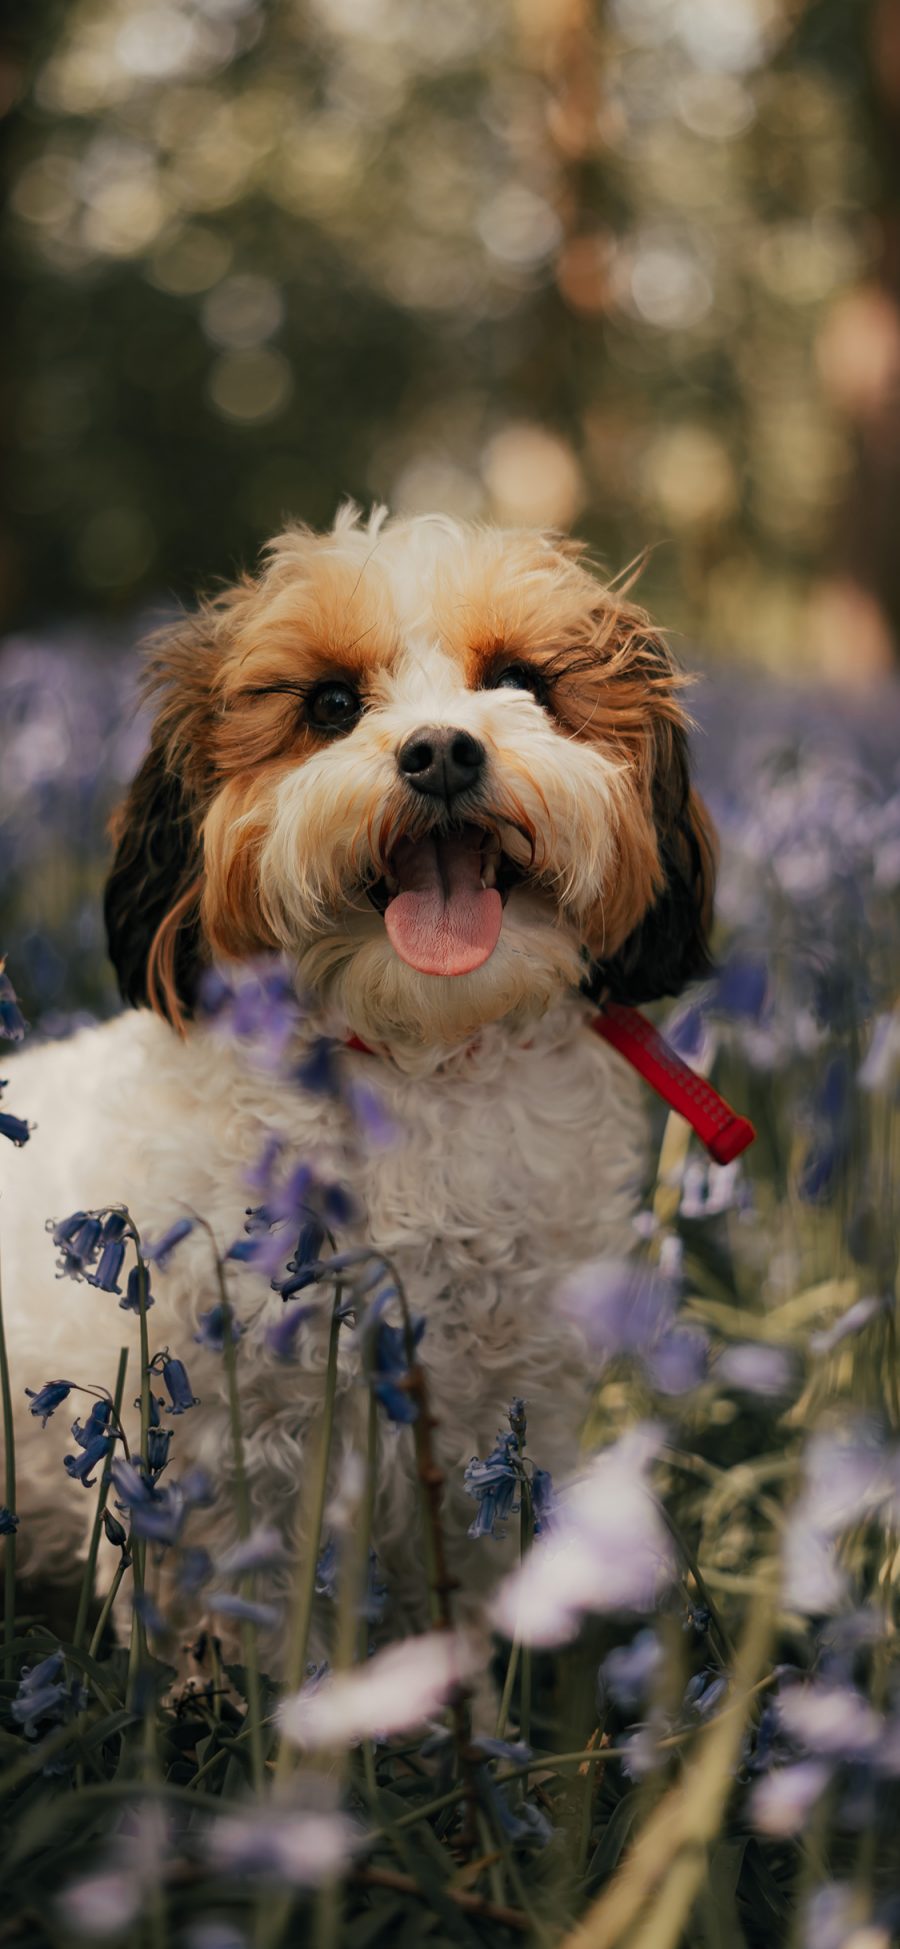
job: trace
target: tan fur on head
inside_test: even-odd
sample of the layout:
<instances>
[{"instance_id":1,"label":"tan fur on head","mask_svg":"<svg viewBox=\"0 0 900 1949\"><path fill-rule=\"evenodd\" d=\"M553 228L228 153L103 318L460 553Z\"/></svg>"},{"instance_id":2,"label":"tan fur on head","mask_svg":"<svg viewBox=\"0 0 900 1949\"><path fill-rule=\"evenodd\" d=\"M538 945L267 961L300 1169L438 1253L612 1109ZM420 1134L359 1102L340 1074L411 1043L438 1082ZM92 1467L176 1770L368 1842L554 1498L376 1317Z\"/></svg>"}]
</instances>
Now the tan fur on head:
<instances>
[{"instance_id":1,"label":"tan fur on head","mask_svg":"<svg viewBox=\"0 0 900 1949\"><path fill-rule=\"evenodd\" d=\"M270 545L263 569L157 641L150 676L160 704L150 753L125 806L107 902L111 947L124 993L182 1021L202 961L280 947L292 957L302 982L337 1004L355 1031L373 1040L453 1044L500 1016L527 1021L585 973L584 949L600 967L597 983L638 999L676 987L702 963L713 860L702 810L689 791L680 675L642 610L596 581L574 547L535 534L474 527L439 518L363 524L347 509L327 536L291 528ZM444 813L414 794L396 765L402 741L424 725L453 727L478 739L488 755L485 777L458 815L492 833L523 877L509 892L499 942L488 962L469 975L425 976L398 959L365 888L384 873L400 836L424 834ZM322 732L307 715L311 690L328 679L357 687L362 715L346 733ZM540 693L495 686L509 665L527 665Z\"/></svg>"}]
</instances>

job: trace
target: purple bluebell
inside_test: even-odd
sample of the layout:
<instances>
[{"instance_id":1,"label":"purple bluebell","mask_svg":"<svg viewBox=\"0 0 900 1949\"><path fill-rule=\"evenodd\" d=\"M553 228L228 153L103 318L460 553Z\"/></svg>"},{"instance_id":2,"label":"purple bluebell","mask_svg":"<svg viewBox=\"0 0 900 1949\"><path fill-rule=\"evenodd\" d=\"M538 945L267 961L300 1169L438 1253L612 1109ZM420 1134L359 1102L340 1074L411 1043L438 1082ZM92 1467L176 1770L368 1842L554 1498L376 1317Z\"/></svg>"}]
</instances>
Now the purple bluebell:
<instances>
[{"instance_id":1,"label":"purple bluebell","mask_svg":"<svg viewBox=\"0 0 900 1949\"><path fill-rule=\"evenodd\" d=\"M682 1058L689 1062L701 1053L707 1038L707 1032L703 1013L700 1007L693 1003L679 1009L665 1024L665 1038Z\"/></svg>"},{"instance_id":2,"label":"purple bluebell","mask_svg":"<svg viewBox=\"0 0 900 1949\"><path fill-rule=\"evenodd\" d=\"M682 1703L690 1716L702 1719L709 1718L728 1691L728 1678L720 1671L706 1669L692 1676L685 1689Z\"/></svg>"},{"instance_id":3,"label":"purple bluebell","mask_svg":"<svg viewBox=\"0 0 900 1949\"><path fill-rule=\"evenodd\" d=\"M0 1536L15 1535L21 1519L3 1504L0 1508Z\"/></svg>"},{"instance_id":4,"label":"purple bluebell","mask_svg":"<svg viewBox=\"0 0 900 1949\"><path fill-rule=\"evenodd\" d=\"M87 1421L83 1424L77 1419L72 1425L71 1432L74 1439L80 1447L85 1448L107 1431L112 1411L112 1403L104 1397L93 1402Z\"/></svg>"},{"instance_id":5,"label":"purple bluebell","mask_svg":"<svg viewBox=\"0 0 900 1949\"><path fill-rule=\"evenodd\" d=\"M261 958L256 962L243 964L239 975L231 980L215 969L203 977L200 993L201 1006L208 1019L224 1034L254 1043L260 1056L267 1065L277 1068L283 1061L288 1047L295 1037L301 1020L301 1009L287 965L273 957L269 962Z\"/></svg>"},{"instance_id":6,"label":"purple bluebell","mask_svg":"<svg viewBox=\"0 0 900 1949\"><path fill-rule=\"evenodd\" d=\"M172 1254L178 1246L193 1231L195 1222L191 1217L185 1216L174 1221L158 1239L143 1246L143 1257L149 1263L155 1264L160 1270L165 1270Z\"/></svg>"},{"instance_id":7,"label":"purple bluebell","mask_svg":"<svg viewBox=\"0 0 900 1949\"><path fill-rule=\"evenodd\" d=\"M92 1487L97 1478L89 1472L106 1460L113 1446L113 1438L108 1435L98 1435L86 1446L78 1456L65 1455L64 1466L69 1476L73 1479L81 1481L86 1488Z\"/></svg>"},{"instance_id":8,"label":"purple bluebell","mask_svg":"<svg viewBox=\"0 0 900 1949\"><path fill-rule=\"evenodd\" d=\"M601 1681L616 1704L624 1710L630 1710L638 1706L649 1693L663 1663L663 1648L655 1632L649 1628L639 1631L630 1644L616 1647L606 1657L601 1668Z\"/></svg>"},{"instance_id":9,"label":"purple bluebell","mask_svg":"<svg viewBox=\"0 0 900 1949\"><path fill-rule=\"evenodd\" d=\"M146 1281L146 1289L144 1297L144 1306L147 1311L155 1302L149 1283L149 1273L138 1264L130 1269L126 1283L126 1291L119 1303L121 1310L128 1310L140 1315L141 1305L142 1279Z\"/></svg>"},{"instance_id":10,"label":"purple bluebell","mask_svg":"<svg viewBox=\"0 0 900 1949\"><path fill-rule=\"evenodd\" d=\"M24 1038L28 1025L23 1017L13 985L5 971L4 965L0 961L0 1037L9 1041L18 1042Z\"/></svg>"},{"instance_id":11,"label":"purple bluebell","mask_svg":"<svg viewBox=\"0 0 900 1949\"><path fill-rule=\"evenodd\" d=\"M674 1283L655 1268L625 1260L604 1259L582 1268L566 1281L559 1294L560 1309L581 1328L592 1350L606 1360L621 1354L642 1355L657 1344L673 1323L678 1295Z\"/></svg>"},{"instance_id":12,"label":"purple bluebell","mask_svg":"<svg viewBox=\"0 0 900 1949\"><path fill-rule=\"evenodd\" d=\"M386 1148L399 1140L400 1128L388 1111L379 1093L364 1083L351 1082L347 1087L347 1099L356 1118L363 1136L373 1148Z\"/></svg>"},{"instance_id":13,"label":"purple bluebell","mask_svg":"<svg viewBox=\"0 0 900 1949\"><path fill-rule=\"evenodd\" d=\"M277 1607L245 1598L233 1592L212 1592L206 1599L207 1606L215 1614L229 1617L264 1628L273 1628L279 1623L281 1614Z\"/></svg>"},{"instance_id":14,"label":"purple bluebell","mask_svg":"<svg viewBox=\"0 0 900 1949\"><path fill-rule=\"evenodd\" d=\"M796 1357L790 1349L770 1344L739 1341L725 1348L716 1362L714 1373L718 1380L736 1391L753 1394L761 1398L781 1399L791 1391L798 1377L798 1365Z\"/></svg>"},{"instance_id":15,"label":"purple bluebell","mask_svg":"<svg viewBox=\"0 0 900 1949\"><path fill-rule=\"evenodd\" d=\"M86 1270L94 1261L101 1241L103 1229L102 1220L95 1215L76 1212L66 1219L52 1225L53 1242L59 1249L60 1256L57 1260L58 1276L67 1276L78 1280L84 1277Z\"/></svg>"},{"instance_id":16,"label":"purple bluebell","mask_svg":"<svg viewBox=\"0 0 900 1949\"><path fill-rule=\"evenodd\" d=\"M466 1466L463 1479L466 1492L478 1502L478 1511L467 1532L470 1537L503 1536L506 1532L500 1527L520 1506L522 1466L519 1460L516 1434L511 1431L500 1434L494 1448L484 1461L475 1456Z\"/></svg>"},{"instance_id":17,"label":"purple bluebell","mask_svg":"<svg viewBox=\"0 0 900 1949\"><path fill-rule=\"evenodd\" d=\"M851 1133L849 1064L844 1054L837 1054L827 1064L815 1091L812 1106L813 1135L800 1172L798 1187L800 1197L807 1203L827 1203L832 1196L848 1154Z\"/></svg>"},{"instance_id":18,"label":"purple bluebell","mask_svg":"<svg viewBox=\"0 0 900 1949\"><path fill-rule=\"evenodd\" d=\"M28 1738L36 1737L41 1722L62 1716L70 1702L70 1690L64 1678L64 1658L61 1651L55 1651L35 1666L23 1669L15 1696L10 1707L11 1716L23 1729Z\"/></svg>"},{"instance_id":19,"label":"purple bluebell","mask_svg":"<svg viewBox=\"0 0 900 1949\"><path fill-rule=\"evenodd\" d=\"M489 1807L496 1823L508 1842L520 1847L530 1845L546 1847L554 1837L555 1830L542 1810L528 1800L520 1799L514 1808L510 1801L508 1788L498 1784L484 1766L478 1769L476 1775L476 1791Z\"/></svg>"},{"instance_id":20,"label":"purple bluebell","mask_svg":"<svg viewBox=\"0 0 900 1949\"><path fill-rule=\"evenodd\" d=\"M181 1360L167 1355L159 1356L161 1377L170 1397L166 1411L173 1415L180 1415L199 1403L198 1398L194 1396L186 1368Z\"/></svg>"},{"instance_id":21,"label":"purple bluebell","mask_svg":"<svg viewBox=\"0 0 900 1949\"><path fill-rule=\"evenodd\" d=\"M295 1357L297 1335L302 1324L319 1310L315 1305L302 1303L286 1307L278 1321L266 1329L266 1344L272 1354L279 1360L288 1361Z\"/></svg>"},{"instance_id":22,"label":"purple bluebell","mask_svg":"<svg viewBox=\"0 0 900 1949\"><path fill-rule=\"evenodd\" d=\"M377 1301L369 1309L361 1338L366 1351L369 1380L376 1398L391 1420L400 1424L410 1424L418 1418L418 1406L405 1384L410 1371L407 1359L406 1335L403 1328L390 1325L381 1316L371 1320L369 1316L376 1314ZM412 1322L412 1336L413 1350L418 1346L425 1332L425 1319L415 1317Z\"/></svg>"},{"instance_id":23,"label":"purple bluebell","mask_svg":"<svg viewBox=\"0 0 900 1949\"><path fill-rule=\"evenodd\" d=\"M111 1477L119 1499L117 1506L130 1512L133 1536L168 1546L178 1541L187 1505L185 1496L178 1483L163 1489L147 1479L135 1464L118 1458L111 1464Z\"/></svg>"},{"instance_id":24,"label":"purple bluebell","mask_svg":"<svg viewBox=\"0 0 900 1949\"><path fill-rule=\"evenodd\" d=\"M216 1561L217 1574L224 1577L237 1577L262 1570L269 1570L285 1560L285 1544L280 1532L270 1527L261 1526L233 1545Z\"/></svg>"},{"instance_id":25,"label":"purple bluebell","mask_svg":"<svg viewBox=\"0 0 900 1949\"><path fill-rule=\"evenodd\" d=\"M704 1331L697 1327L675 1327L663 1336L644 1356L644 1366L652 1385L661 1393L672 1396L688 1392L699 1385L705 1377L709 1353L709 1341Z\"/></svg>"},{"instance_id":26,"label":"purple bluebell","mask_svg":"<svg viewBox=\"0 0 900 1949\"><path fill-rule=\"evenodd\" d=\"M93 1274L87 1274L88 1283L99 1289L120 1295L121 1289L117 1283L124 1263L126 1246L122 1238L110 1238L103 1244L96 1270Z\"/></svg>"},{"instance_id":27,"label":"purple bluebell","mask_svg":"<svg viewBox=\"0 0 900 1949\"><path fill-rule=\"evenodd\" d=\"M294 1072L296 1081L311 1094L327 1096L336 1099L342 1095L342 1083L337 1046L330 1036L318 1036Z\"/></svg>"},{"instance_id":28,"label":"purple bluebell","mask_svg":"<svg viewBox=\"0 0 900 1949\"><path fill-rule=\"evenodd\" d=\"M24 1392L31 1400L30 1414L40 1417L45 1428L48 1419L67 1398L75 1384L65 1380L57 1380L46 1383L38 1392L27 1387Z\"/></svg>"},{"instance_id":29,"label":"purple bluebell","mask_svg":"<svg viewBox=\"0 0 900 1949\"><path fill-rule=\"evenodd\" d=\"M26 1121L8 1112L0 1110L0 1135L9 1141L16 1147L22 1148L29 1140L33 1127Z\"/></svg>"},{"instance_id":30,"label":"purple bluebell","mask_svg":"<svg viewBox=\"0 0 900 1949\"><path fill-rule=\"evenodd\" d=\"M198 1330L193 1337L196 1343L219 1354L224 1350L226 1327L226 1307L220 1302L199 1317ZM238 1342L244 1331L242 1324L235 1316L233 1310L229 1307L230 1318L228 1323L232 1345Z\"/></svg>"},{"instance_id":31,"label":"purple bluebell","mask_svg":"<svg viewBox=\"0 0 900 1949\"><path fill-rule=\"evenodd\" d=\"M287 1271L291 1273L298 1272L316 1263L320 1260L325 1239L325 1229L320 1219L312 1216L301 1229L292 1256L287 1262Z\"/></svg>"},{"instance_id":32,"label":"purple bluebell","mask_svg":"<svg viewBox=\"0 0 900 1949\"><path fill-rule=\"evenodd\" d=\"M147 1433L147 1466L152 1478L157 1478L167 1466L173 1431L159 1427L149 1427Z\"/></svg>"},{"instance_id":33,"label":"purple bluebell","mask_svg":"<svg viewBox=\"0 0 900 1949\"><path fill-rule=\"evenodd\" d=\"M214 1572L213 1560L205 1547L193 1545L182 1549L179 1554L177 1576L179 1587L187 1593L196 1593L209 1581Z\"/></svg>"},{"instance_id":34,"label":"purple bluebell","mask_svg":"<svg viewBox=\"0 0 900 1949\"><path fill-rule=\"evenodd\" d=\"M828 1328L812 1334L809 1343L811 1352L819 1357L829 1353L846 1338L861 1333L871 1320L889 1309L890 1302L882 1297L868 1296L859 1299Z\"/></svg>"},{"instance_id":35,"label":"purple bluebell","mask_svg":"<svg viewBox=\"0 0 900 1949\"><path fill-rule=\"evenodd\" d=\"M376 1624L383 1618L389 1592L383 1578L377 1553L370 1547L368 1554L368 1570L365 1590L358 1608L361 1616L369 1623ZM331 1534L317 1560L315 1588L317 1595L325 1596L332 1602L337 1602L341 1561L341 1553L338 1539Z\"/></svg>"},{"instance_id":36,"label":"purple bluebell","mask_svg":"<svg viewBox=\"0 0 900 1949\"><path fill-rule=\"evenodd\" d=\"M769 990L769 977L766 964L763 960L735 954L726 961L719 973L709 1004L711 1012L724 1017L759 1022L765 1008Z\"/></svg>"},{"instance_id":37,"label":"purple bluebell","mask_svg":"<svg viewBox=\"0 0 900 1949\"><path fill-rule=\"evenodd\" d=\"M538 1536L553 1526L556 1513L556 1499L550 1472L541 1468L534 1467L531 1478L531 1494L534 1536Z\"/></svg>"}]
</instances>

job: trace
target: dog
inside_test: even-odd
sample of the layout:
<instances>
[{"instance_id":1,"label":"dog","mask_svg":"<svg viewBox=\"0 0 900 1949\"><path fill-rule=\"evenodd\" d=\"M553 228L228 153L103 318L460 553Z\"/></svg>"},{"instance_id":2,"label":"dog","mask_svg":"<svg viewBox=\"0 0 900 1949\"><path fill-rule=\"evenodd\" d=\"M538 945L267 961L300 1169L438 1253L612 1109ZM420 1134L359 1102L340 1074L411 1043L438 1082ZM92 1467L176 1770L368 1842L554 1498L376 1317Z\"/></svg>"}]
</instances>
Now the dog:
<instances>
[{"instance_id":1,"label":"dog","mask_svg":"<svg viewBox=\"0 0 900 1949\"><path fill-rule=\"evenodd\" d=\"M598 997L638 1003L677 993L706 967L714 872L713 835L690 781L682 674L644 611L599 580L574 542L438 517L364 519L349 506L323 536L292 525L268 546L261 568L162 633L151 649L148 686L157 706L149 750L118 817L105 905L110 952L127 1009L113 1019L15 1059L16 1106L37 1125L28 1147L2 1156L3 1271L17 1426L21 1558L27 1574L65 1581L85 1556L94 1500L63 1474L68 1409L42 1430L25 1393L53 1377L111 1387L120 1345L131 1342L126 1424L133 1441L139 1380L136 1323L105 1290L56 1278L47 1219L124 1203L147 1236L189 1209L203 1215L221 1250L243 1232L251 1173L271 1140L348 1187L362 1216L338 1245L364 1238L396 1265L425 1331L420 1350L432 1404L451 1572L471 1608L517 1546L515 1537L472 1540L464 1465L492 1448L513 1396L527 1401L529 1455L557 1477L574 1467L593 1375L579 1331L554 1309L554 1290L578 1266L629 1250L646 1146L641 1086L619 1055L586 1030ZM229 1267L229 1291L243 1334L237 1353L246 1473L254 1522L278 1529L285 1547L264 1588L277 1613L305 1549L303 1486L321 1414L327 1321L311 1314L294 1363L278 1363L266 1335L283 1301L257 1273ZM282 954L307 1004L300 1038L337 1037L349 1075L379 1092L396 1139L368 1148L349 1136L344 1103L298 1089L195 1018L203 971ZM218 1294L210 1240L199 1226L154 1276L151 1345L184 1357L199 1404L177 1419L172 1474L199 1463L219 1490L196 1530L214 1558L234 1541L233 1451L223 1353L193 1339ZM397 1623L422 1618L423 1593L410 1430L385 1421L380 1432L373 1533ZM333 1474L360 1442L359 1358L352 1332L342 1329ZM284 1623L263 1633L262 1662L275 1677L284 1668ZM105 1589L115 1559L102 1544L99 1582Z\"/></svg>"}]
</instances>

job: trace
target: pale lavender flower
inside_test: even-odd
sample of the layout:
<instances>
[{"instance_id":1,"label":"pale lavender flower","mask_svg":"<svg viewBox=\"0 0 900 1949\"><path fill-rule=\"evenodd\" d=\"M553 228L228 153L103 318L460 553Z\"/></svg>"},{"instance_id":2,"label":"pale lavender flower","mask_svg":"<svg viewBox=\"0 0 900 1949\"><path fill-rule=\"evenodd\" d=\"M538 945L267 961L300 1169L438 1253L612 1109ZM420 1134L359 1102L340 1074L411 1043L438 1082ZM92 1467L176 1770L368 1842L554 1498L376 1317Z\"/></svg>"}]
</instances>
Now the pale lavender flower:
<instances>
[{"instance_id":1,"label":"pale lavender flower","mask_svg":"<svg viewBox=\"0 0 900 1949\"><path fill-rule=\"evenodd\" d=\"M458 1632L434 1631L382 1649L364 1666L313 1683L283 1705L280 1716L283 1734L290 1742L310 1751L351 1745L363 1740L404 1732L431 1719L459 1686L465 1685L484 1664L485 1650L472 1638Z\"/></svg>"},{"instance_id":2,"label":"pale lavender flower","mask_svg":"<svg viewBox=\"0 0 900 1949\"><path fill-rule=\"evenodd\" d=\"M193 1231L195 1222L190 1216L184 1216L172 1222L157 1240L146 1243L142 1249L142 1254L146 1262L156 1265L160 1270L165 1270L172 1254L188 1235Z\"/></svg>"},{"instance_id":3,"label":"pale lavender flower","mask_svg":"<svg viewBox=\"0 0 900 1949\"><path fill-rule=\"evenodd\" d=\"M778 1695L776 1709L782 1728L795 1742L814 1754L839 1759L860 1759L870 1756L878 1745L883 1732L883 1722L860 1692L850 1686L829 1683L816 1679L807 1683L785 1686Z\"/></svg>"},{"instance_id":4,"label":"pale lavender flower","mask_svg":"<svg viewBox=\"0 0 900 1949\"><path fill-rule=\"evenodd\" d=\"M655 1345L674 1322L677 1294L673 1283L654 1268L624 1260L602 1259L581 1268L566 1280L558 1292L559 1309L582 1329L592 1351L606 1361L620 1354L644 1354Z\"/></svg>"},{"instance_id":5,"label":"pale lavender flower","mask_svg":"<svg viewBox=\"0 0 900 1949\"><path fill-rule=\"evenodd\" d=\"M141 1880L126 1866L116 1866L95 1872L70 1883L57 1902L57 1912L67 1931L96 1940L105 1940L120 1936L134 1923L145 1904L146 1891Z\"/></svg>"},{"instance_id":6,"label":"pale lavender flower","mask_svg":"<svg viewBox=\"0 0 900 1949\"><path fill-rule=\"evenodd\" d=\"M216 1562L216 1573L225 1577L236 1577L252 1572L270 1569L285 1560L285 1545L281 1534L273 1528L259 1527L246 1538L232 1545Z\"/></svg>"},{"instance_id":7,"label":"pale lavender flower","mask_svg":"<svg viewBox=\"0 0 900 1949\"><path fill-rule=\"evenodd\" d=\"M886 1095L892 1091L900 1080L900 1010L876 1016L868 1051L858 1072L859 1087L868 1093Z\"/></svg>"},{"instance_id":8,"label":"pale lavender flower","mask_svg":"<svg viewBox=\"0 0 900 1949\"><path fill-rule=\"evenodd\" d=\"M705 1378L709 1353L709 1339L700 1327L687 1326L674 1329L665 1335L645 1357L644 1366L652 1385L659 1392L673 1396L685 1393L698 1386Z\"/></svg>"},{"instance_id":9,"label":"pale lavender flower","mask_svg":"<svg viewBox=\"0 0 900 1949\"><path fill-rule=\"evenodd\" d=\"M642 1424L594 1459L587 1472L558 1497L557 1521L547 1537L539 1539L518 1568L500 1585L492 1610L492 1621L503 1634L540 1647L567 1642L576 1634L583 1614L651 1610L676 1573L671 1538L645 1476L661 1444L661 1431L651 1424Z\"/></svg>"},{"instance_id":10,"label":"pale lavender flower","mask_svg":"<svg viewBox=\"0 0 900 1949\"><path fill-rule=\"evenodd\" d=\"M751 1821L757 1831L773 1838L789 1838L803 1829L814 1806L828 1785L832 1775L832 1766L823 1759L805 1759L796 1763L776 1768L756 1781L751 1790L749 1800Z\"/></svg>"},{"instance_id":11,"label":"pale lavender flower","mask_svg":"<svg viewBox=\"0 0 900 1949\"><path fill-rule=\"evenodd\" d=\"M273 1355L281 1361L290 1361L296 1357L296 1343L300 1327L319 1310L318 1305L299 1302L285 1307L281 1317L265 1331L266 1344Z\"/></svg>"},{"instance_id":12,"label":"pale lavender flower","mask_svg":"<svg viewBox=\"0 0 900 1949\"><path fill-rule=\"evenodd\" d=\"M245 1598L236 1593L220 1591L209 1594L206 1600L207 1607L215 1614L228 1617L266 1629L274 1629L281 1620L281 1610L275 1606Z\"/></svg>"},{"instance_id":13,"label":"pale lavender flower","mask_svg":"<svg viewBox=\"0 0 900 1949\"><path fill-rule=\"evenodd\" d=\"M715 1376L721 1383L738 1391L753 1394L763 1398L780 1399L790 1393L798 1378L798 1365L796 1357L790 1349L769 1344L752 1342L739 1342L726 1347L720 1355L714 1370Z\"/></svg>"},{"instance_id":14,"label":"pale lavender flower","mask_svg":"<svg viewBox=\"0 0 900 1949\"><path fill-rule=\"evenodd\" d=\"M810 1896L803 1913L802 1949L888 1949L888 1933L870 1930L866 1925L869 1919L867 1906L858 1890L851 1883L834 1883L823 1884Z\"/></svg>"},{"instance_id":15,"label":"pale lavender flower","mask_svg":"<svg viewBox=\"0 0 900 1949\"><path fill-rule=\"evenodd\" d=\"M873 1318L887 1310L886 1299L873 1296L867 1296L859 1299L828 1328L813 1333L810 1338L810 1350L817 1356L828 1354L845 1339L862 1331Z\"/></svg>"},{"instance_id":16,"label":"pale lavender flower","mask_svg":"<svg viewBox=\"0 0 900 1949\"><path fill-rule=\"evenodd\" d=\"M291 1811L282 1813L261 1807L250 1812L217 1819L208 1832L206 1850L209 1861L221 1874L314 1887L333 1879L347 1869L365 1838L363 1831L346 1816L338 1812Z\"/></svg>"},{"instance_id":17,"label":"pale lavender flower","mask_svg":"<svg viewBox=\"0 0 900 1949\"><path fill-rule=\"evenodd\" d=\"M662 1646L655 1632L648 1628L640 1631L628 1645L616 1647L607 1655L601 1667L602 1680L616 1704L626 1710L636 1707L649 1692L663 1664Z\"/></svg>"},{"instance_id":18,"label":"pale lavender flower","mask_svg":"<svg viewBox=\"0 0 900 1949\"><path fill-rule=\"evenodd\" d=\"M247 1937L227 1919L211 1917L202 1919L189 1927L186 1933L185 1940L188 1949L247 1949Z\"/></svg>"}]
</instances>

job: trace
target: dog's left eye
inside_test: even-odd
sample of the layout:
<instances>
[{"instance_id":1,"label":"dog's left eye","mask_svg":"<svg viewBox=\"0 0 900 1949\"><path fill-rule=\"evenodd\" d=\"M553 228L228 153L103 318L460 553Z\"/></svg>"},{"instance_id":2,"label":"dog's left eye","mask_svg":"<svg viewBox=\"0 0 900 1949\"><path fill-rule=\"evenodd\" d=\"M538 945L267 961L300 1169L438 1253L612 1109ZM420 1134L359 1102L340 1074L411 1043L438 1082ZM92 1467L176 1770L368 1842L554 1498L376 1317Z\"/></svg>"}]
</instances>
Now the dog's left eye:
<instances>
[{"instance_id":1,"label":"dog's left eye","mask_svg":"<svg viewBox=\"0 0 900 1949\"><path fill-rule=\"evenodd\" d=\"M362 710L362 701L356 689L350 684L333 680L319 684L309 693L306 703L306 714L310 723L317 728L338 732L351 729L358 719Z\"/></svg>"},{"instance_id":2,"label":"dog's left eye","mask_svg":"<svg viewBox=\"0 0 900 1949\"><path fill-rule=\"evenodd\" d=\"M531 665L524 662L513 662L498 671L491 679L488 687L493 689L504 688L530 692L538 703L544 703L546 693L544 681L539 671Z\"/></svg>"}]
</instances>

